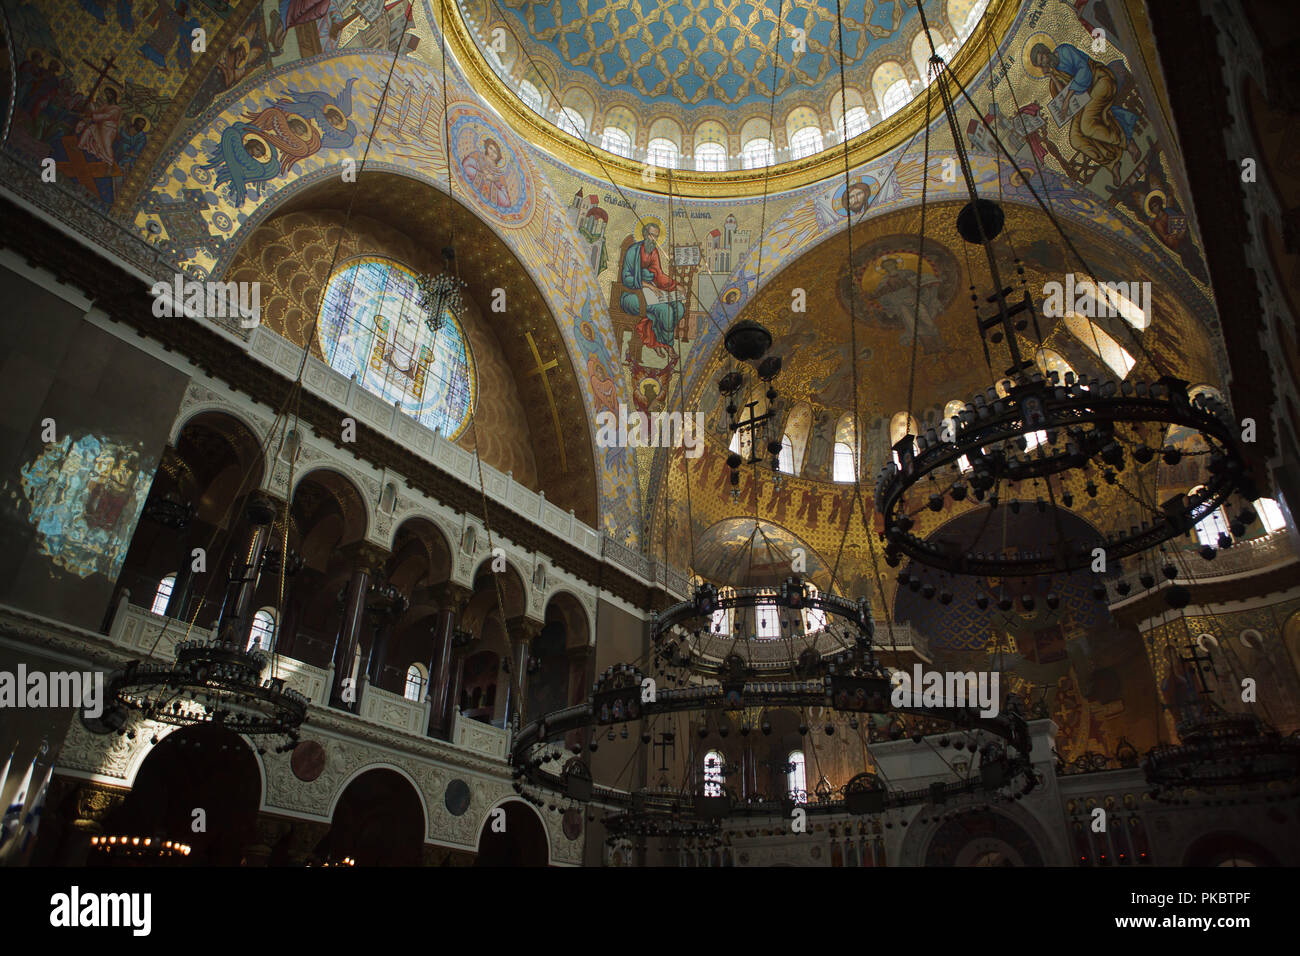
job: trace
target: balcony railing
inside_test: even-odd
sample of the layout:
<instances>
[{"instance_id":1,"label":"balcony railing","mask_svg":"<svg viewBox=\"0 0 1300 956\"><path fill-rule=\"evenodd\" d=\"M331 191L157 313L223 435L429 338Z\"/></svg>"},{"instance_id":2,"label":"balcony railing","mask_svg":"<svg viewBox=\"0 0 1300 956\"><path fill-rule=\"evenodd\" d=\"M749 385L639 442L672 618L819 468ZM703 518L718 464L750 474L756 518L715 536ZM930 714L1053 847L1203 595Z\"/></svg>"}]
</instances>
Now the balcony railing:
<instances>
[{"instance_id":1,"label":"balcony railing","mask_svg":"<svg viewBox=\"0 0 1300 956\"><path fill-rule=\"evenodd\" d=\"M429 702L412 701L401 695L373 686L363 680L360 695L359 715L364 719L401 731L421 736L426 734L429 721Z\"/></svg>"},{"instance_id":2,"label":"balcony railing","mask_svg":"<svg viewBox=\"0 0 1300 956\"><path fill-rule=\"evenodd\" d=\"M510 733L508 729L495 727L489 724L467 717L457 712L454 717L452 742L455 746L492 758L505 759L508 752Z\"/></svg>"},{"instance_id":3,"label":"balcony railing","mask_svg":"<svg viewBox=\"0 0 1300 956\"><path fill-rule=\"evenodd\" d=\"M1189 584L1268 570L1299 560L1285 529L1269 534L1235 543L1231 548L1219 550L1212 561L1205 560L1194 550L1185 550L1173 563L1179 573L1171 582L1156 570L1156 589L1170 586L1174 583ZM1144 568L1131 566L1121 575L1121 580L1127 581L1131 588L1129 600L1144 593L1145 589L1139 580Z\"/></svg>"}]
</instances>

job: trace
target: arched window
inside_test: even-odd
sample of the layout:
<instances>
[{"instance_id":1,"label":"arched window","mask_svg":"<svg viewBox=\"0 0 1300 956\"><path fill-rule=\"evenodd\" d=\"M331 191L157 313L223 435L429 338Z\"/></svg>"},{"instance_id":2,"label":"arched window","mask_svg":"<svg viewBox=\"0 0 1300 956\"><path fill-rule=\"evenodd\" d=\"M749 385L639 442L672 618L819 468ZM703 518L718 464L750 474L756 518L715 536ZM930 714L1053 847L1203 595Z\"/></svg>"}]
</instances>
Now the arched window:
<instances>
[{"instance_id":1,"label":"arched window","mask_svg":"<svg viewBox=\"0 0 1300 956\"><path fill-rule=\"evenodd\" d=\"M1036 363L1045 376L1050 377L1050 373L1056 372L1058 383L1064 384L1066 373L1073 373L1073 368L1061 354L1055 350L1048 348L1040 348L1036 354Z\"/></svg>"},{"instance_id":2,"label":"arched window","mask_svg":"<svg viewBox=\"0 0 1300 956\"><path fill-rule=\"evenodd\" d=\"M929 85L933 78L930 72L929 60L931 55L931 45L926 33L922 31L915 36L912 45L912 54L914 63L923 85ZM931 30L928 36L933 39L935 52L947 61L949 57L949 48L939 33Z\"/></svg>"},{"instance_id":3,"label":"arched window","mask_svg":"<svg viewBox=\"0 0 1300 956\"><path fill-rule=\"evenodd\" d=\"M572 107L566 106L560 110L557 124L563 130L578 138L582 138L586 132L587 126L585 117L577 110Z\"/></svg>"},{"instance_id":4,"label":"arched window","mask_svg":"<svg viewBox=\"0 0 1300 956\"><path fill-rule=\"evenodd\" d=\"M1229 526L1222 507L1217 507L1194 526L1198 541L1203 545L1219 547L1219 534L1230 534ZM1203 485L1192 489L1188 494L1193 497L1202 494L1205 490Z\"/></svg>"},{"instance_id":5,"label":"arched window","mask_svg":"<svg viewBox=\"0 0 1300 956\"><path fill-rule=\"evenodd\" d=\"M763 138L757 138L747 141L742 150L742 164L745 169L755 169L774 164L775 159L775 150L771 140Z\"/></svg>"},{"instance_id":6,"label":"arched window","mask_svg":"<svg viewBox=\"0 0 1300 956\"><path fill-rule=\"evenodd\" d=\"M453 440L460 436L473 414L476 370L463 330L451 311L443 311L441 326L432 329L415 273L394 261L377 257L366 257L343 264L331 277L323 295L319 323L323 356L336 372L355 381L391 408L394 404L411 418Z\"/></svg>"},{"instance_id":7,"label":"arched window","mask_svg":"<svg viewBox=\"0 0 1300 956\"><path fill-rule=\"evenodd\" d=\"M258 649L270 651L273 645L276 624L274 612L269 608L263 608L255 612L249 632L248 650Z\"/></svg>"},{"instance_id":8,"label":"arched window","mask_svg":"<svg viewBox=\"0 0 1300 956\"><path fill-rule=\"evenodd\" d=\"M1108 334L1087 318L1068 310L1063 317L1066 327L1075 338L1096 355L1118 376L1125 377L1131 371L1135 364L1133 357Z\"/></svg>"},{"instance_id":9,"label":"arched window","mask_svg":"<svg viewBox=\"0 0 1300 956\"><path fill-rule=\"evenodd\" d=\"M959 41L964 41L974 29L988 4L988 0L948 0L947 11L949 24L956 30Z\"/></svg>"},{"instance_id":10,"label":"arched window","mask_svg":"<svg viewBox=\"0 0 1300 956\"><path fill-rule=\"evenodd\" d=\"M1253 505L1261 520L1265 532L1270 534L1285 529L1286 523L1282 510L1275 500L1268 498L1259 498Z\"/></svg>"},{"instance_id":11,"label":"arched window","mask_svg":"<svg viewBox=\"0 0 1300 956\"><path fill-rule=\"evenodd\" d=\"M1151 318L1147 311L1130 297L1129 293L1137 292L1140 298L1149 305L1148 297L1141 294L1139 290L1144 287L1133 288L1129 283L1103 283L1099 285L1090 278L1077 272L1073 276L1076 298L1081 291L1094 302L1094 315L1119 315L1135 329L1142 330L1149 326Z\"/></svg>"},{"instance_id":12,"label":"arched window","mask_svg":"<svg viewBox=\"0 0 1300 956\"><path fill-rule=\"evenodd\" d=\"M424 669L419 663L412 663L408 668L405 676L404 697L409 700L419 702L422 698L424 689L427 683Z\"/></svg>"},{"instance_id":13,"label":"arched window","mask_svg":"<svg viewBox=\"0 0 1300 956\"><path fill-rule=\"evenodd\" d=\"M807 446L812 424L812 409L807 403L801 402L792 408L786 419L783 440L788 439L790 444L790 469L788 473L797 475L802 473L806 458Z\"/></svg>"},{"instance_id":14,"label":"arched window","mask_svg":"<svg viewBox=\"0 0 1300 956\"><path fill-rule=\"evenodd\" d=\"M806 773L806 757L802 750L797 750L789 753L787 761L790 768L787 774L788 789L794 800L799 803L807 802Z\"/></svg>"},{"instance_id":15,"label":"arched window","mask_svg":"<svg viewBox=\"0 0 1300 956\"><path fill-rule=\"evenodd\" d=\"M715 172L726 171L727 157L725 147L720 144L711 142L698 145L695 151L695 164L697 170Z\"/></svg>"},{"instance_id":16,"label":"arched window","mask_svg":"<svg viewBox=\"0 0 1300 956\"><path fill-rule=\"evenodd\" d=\"M176 581L176 573L172 573L163 577L158 583L151 607L151 613L162 616L167 610Z\"/></svg>"},{"instance_id":17,"label":"arched window","mask_svg":"<svg viewBox=\"0 0 1300 956\"><path fill-rule=\"evenodd\" d=\"M790 139L791 154L793 159L799 159L816 154L823 149L823 141L821 129L811 126L806 126L795 132Z\"/></svg>"},{"instance_id":18,"label":"arched window","mask_svg":"<svg viewBox=\"0 0 1300 956\"><path fill-rule=\"evenodd\" d=\"M843 442L836 442L834 446L833 473L833 482L852 483L855 479L854 457L852 446Z\"/></svg>"},{"instance_id":19,"label":"arched window","mask_svg":"<svg viewBox=\"0 0 1300 956\"><path fill-rule=\"evenodd\" d=\"M712 750L705 755L703 768L704 780L704 797L719 797L723 795L724 773L723 775L724 757L720 751Z\"/></svg>"},{"instance_id":20,"label":"arched window","mask_svg":"<svg viewBox=\"0 0 1300 956\"><path fill-rule=\"evenodd\" d=\"M528 80L521 80L519 94L521 99L529 108L538 113L543 113L543 97L541 92L537 86Z\"/></svg>"},{"instance_id":21,"label":"arched window","mask_svg":"<svg viewBox=\"0 0 1300 956\"><path fill-rule=\"evenodd\" d=\"M870 127L869 114L864 106L851 106L836 124L837 131L842 140L846 138L851 139L867 131Z\"/></svg>"},{"instance_id":22,"label":"arched window","mask_svg":"<svg viewBox=\"0 0 1300 956\"><path fill-rule=\"evenodd\" d=\"M782 439L782 446L778 458L778 469L781 473L795 475L795 470L793 454L793 449L790 437L787 433Z\"/></svg>"},{"instance_id":23,"label":"arched window","mask_svg":"<svg viewBox=\"0 0 1300 956\"><path fill-rule=\"evenodd\" d=\"M602 148L609 152L628 158L632 157L632 138L627 132L617 127L607 126L603 131L601 141Z\"/></svg>"},{"instance_id":24,"label":"arched window","mask_svg":"<svg viewBox=\"0 0 1300 956\"><path fill-rule=\"evenodd\" d=\"M826 611L816 608L807 608L802 611L805 634L812 634L825 630L827 623ZM818 594L817 588L809 582L806 589L809 596L814 596Z\"/></svg>"},{"instance_id":25,"label":"arched window","mask_svg":"<svg viewBox=\"0 0 1300 956\"><path fill-rule=\"evenodd\" d=\"M884 92L881 98L881 106L882 118L886 118L896 112L908 103L911 98L911 89L906 79L899 79L890 85Z\"/></svg>"},{"instance_id":26,"label":"arched window","mask_svg":"<svg viewBox=\"0 0 1300 956\"><path fill-rule=\"evenodd\" d=\"M1189 387L1187 390L1189 401L1195 402L1198 396L1204 396L1207 398L1212 398L1226 405L1221 391L1213 386L1206 384L1198 384Z\"/></svg>"},{"instance_id":27,"label":"arched window","mask_svg":"<svg viewBox=\"0 0 1300 956\"><path fill-rule=\"evenodd\" d=\"M667 169L678 169L680 152L676 144L665 138L656 138L650 140L647 147L647 161L656 166Z\"/></svg>"},{"instance_id":28,"label":"arched window","mask_svg":"<svg viewBox=\"0 0 1300 956\"><path fill-rule=\"evenodd\" d=\"M833 450L832 479L837 482L855 482L857 475L857 439L852 414L845 413L837 424L835 432Z\"/></svg>"}]
</instances>

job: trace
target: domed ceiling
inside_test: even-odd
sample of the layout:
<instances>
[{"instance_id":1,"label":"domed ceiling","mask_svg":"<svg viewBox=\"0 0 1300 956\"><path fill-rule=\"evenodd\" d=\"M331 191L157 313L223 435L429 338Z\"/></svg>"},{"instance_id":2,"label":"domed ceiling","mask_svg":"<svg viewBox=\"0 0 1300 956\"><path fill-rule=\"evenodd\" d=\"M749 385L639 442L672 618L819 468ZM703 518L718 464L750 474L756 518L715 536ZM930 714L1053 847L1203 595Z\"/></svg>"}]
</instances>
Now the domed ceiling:
<instances>
[{"instance_id":1,"label":"domed ceiling","mask_svg":"<svg viewBox=\"0 0 1300 956\"><path fill-rule=\"evenodd\" d=\"M702 411L705 439L700 457L661 456L649 498L655 512L653 553L719 582L739 583L746 578L749 535L756 520L773 540L797 539L821 572L832 571L837 589L880 602L876 574L880 571L892 593L894 576L872 552L871 529L880 530L870 491L892 441L891 425L906 409L926 427L935 427L949 401L966 399L999 380L1006 353L995 346L987 365L970 307L968 285L984 288L989 280L981 251L965 248L954 227L960 203L942 202L929 209L922 249L920 211L916 207L885 214L853 228L851 261L849 233L841 233L815 247L773 277L741 314L765 324L774 338L771 354L782 357L777 415L784 433L796 414L806 414L805 443L795 454L796 472L775 479L768 466L744 466L734 496L725 462L730 436L716 382L734 364L719 343L704 361L684 404ZM1159 285L1151 298L1152 323L1142 335L1143 347L1163 365L1194 381L1214 374L1209 340L1182 300ZM1066 254L1045 213L1012 204L1006 206L1009 238L1024 267L1024 282L1036 293L1068 267ZM1043 356L1092 376L1114 374L1063 319L1040 316ZM856 409L862 423L859 435L862 500L856 500L854 484L832 480L833 446ZM1074 245L1101 274L1122 274L1127 252L1102 230L1071 229ZM1131 377L1152 378L1151 366L1131 333L1111 323L1114 336L1138 359ZM1083 520L1099 522L1104 509L1128 505L1103 495L1086 503L1081 495L1077 510ZM917 519L926 534L954 516L948 509L938 516L923 512ZM1017 275L1010 246L998 254L1004 277ZM1039 349L1032 326L1020 336L1023 352L1034 356ZM911 316L918 302L918 258L920 267L919 324L913 361ZM791 312L791 290L806 291L806 313Z\"/></svg>"},{"instance_id":2,"label":"domed ceiling","mask_svg":"<svg viewBox=\"0 0 1300 956\"><path fill-rule=\"evenodd\" d=\"M930 50L914 0L725 0L499 0L458 0L464 26L486 80L494 74L507 102L516 108L522 103L570 135L580 132L560 111L570 109L588 143L602 145L602 131L612 126L629 134L631 158L642 158L649 138L672 141L683 157L678 168L694 171L693 149L702 142L715 143L727 150L726 170L740 169L739 152L751 138L772 139L777 165L831 148L838 143L841 44L837 26L837 6L844 19L843 54L848 108L861 107L860 115L851 118L850 137L873 129L917 97ZM1015 6L982 0L925 0L926 17L935 44L950 63L982 19L1004 27ZM788 134L811 126L825 137L814 146L791 152ZM895 86L886 109L884 92Z\"/></svg>"},{"instance_id":3,"label":"domed ceiling","mask_svg":"<svg viewBox=\"0 0 1300 956\"><path fill-rule=\"evenodd\" d=\"M519 0L503 0L534 53L541 47L566 66L571 79L586 77L607 89L633 93L644 102L659 103L747 105L769 101L775 72L777 96L794 84L820 85L838 67L835 0L761 0L752 3L739 0L561 0L548 4ZM857 68L872 53L890 44L919 15L908 3L847 0L843 4L845 69ZM795 52L793 36L786 36L773 63L777 22L785 23L787 35L796 28L804 31L803 52Z\"/></svg>"}]
</instances>

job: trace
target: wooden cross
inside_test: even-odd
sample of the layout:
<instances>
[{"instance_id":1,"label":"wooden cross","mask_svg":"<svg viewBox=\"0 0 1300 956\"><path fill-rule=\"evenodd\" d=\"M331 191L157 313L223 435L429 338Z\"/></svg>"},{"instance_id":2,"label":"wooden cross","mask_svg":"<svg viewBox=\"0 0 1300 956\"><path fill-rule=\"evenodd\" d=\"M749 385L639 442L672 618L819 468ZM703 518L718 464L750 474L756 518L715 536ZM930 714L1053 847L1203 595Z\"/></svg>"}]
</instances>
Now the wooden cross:
<instances>
[{"instance_id":1,"label":"wooden cross","mask_svg":"<svg viewBox=\"0 0 1300 956\"><path fill-rule=\"evenodd\" d=\"M79 147L74 136L64 136L63 143L68 157L67 161L55 163L59 171L69 173L93 196L98 196L99 192L95 179L119 175L123 172L117 165L98 161L90 162Z\"/></svg>"},{"instance_id":2,"label":"wooden cross","mask_svg":"<svg viewBox=\"0 0 1300 956\"><path fill-rule=\"evenodd\" d=\"M543 364L532 331L526 331L525 336L533 356L536 367L526 373L526 377L540 376L549 404L557 440L562 471L567 474L567 458L558 411L550 383L545 373L550 370L557 369L560 365L555 358Z\"/></svg>"},{"instance_id":3,"label":"wooden cross","mask_svg":"<svg viewBox=\"0 0 1300 956\"><path fill-rule=\"evenodd\" d=\"M114 56L108 56L101 67L97 67L91 61L83 59L82 62L91 68L96 75L96 79L86 100L86 104L93 107L95 94L103 81L108 78L112 82L118 82L107 75L113 71L116 64Z\"/></svg>"}]
</instances>

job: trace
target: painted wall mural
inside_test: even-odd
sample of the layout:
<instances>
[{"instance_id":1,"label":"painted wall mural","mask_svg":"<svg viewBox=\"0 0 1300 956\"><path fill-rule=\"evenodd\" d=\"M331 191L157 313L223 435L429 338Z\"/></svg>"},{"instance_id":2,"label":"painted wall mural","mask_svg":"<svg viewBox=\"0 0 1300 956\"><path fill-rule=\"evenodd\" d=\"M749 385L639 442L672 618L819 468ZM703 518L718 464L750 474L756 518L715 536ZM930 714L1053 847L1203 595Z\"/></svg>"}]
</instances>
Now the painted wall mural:
<instances>
[{"instance_id":1,"label":"painted wall mural","mask_svg":"<svg viewBox=\"0 0 1300 956\"><path fill-rule=\"evenodd\" d=\"M789 263L849 226L918 203L924 184L932 200L961 194L960 184L944 183L939 157L952 150L940 121L932 127L932 168L923 169L919 129L910 141L837 179L768 197L727 200L685 199L621 188L567 167L502 125L448 61L453 187L534 271L581 378L590 422L600 410L673 408L695 395L724 330ZM135 231L195 277L222 274L249 230L302 191L362 159L373 126L366 168L388 170L446 189L447 160L442 139L442 68L430 2L264 0L231 30L183 111L191 118L157 162L130 220ZM1116 45L1094 52L1090 27L1110 22L1107 4L1024 4L993 65L970 87L1016 156L1014 166L990 152L977 127L970 131L976 182L1012 203L1030 204L1029 186L1048 195L1062 219L1104 229L1211 329L1217 324L1195 238L1132 64L1134 51ZM32 157L64 149L67 179L100 204L109 203L134 160L148 151L156 123L180 88L183 68L179 37L192 16L214 34L230 14L221 0L176 1L144 12L142 0L117 0L111 9L95 0L30 0L15 7L15 46L30 53L18 69L14 133L5 149ZM652 449L600 448L602 524L622 539L639 541L648 503L663 495L668 456ZM863 261L856 282L872 320L907 336L911 250L898 246ZM934 261L923 268L921 345L933 351L943 344L926 322L946 301L949 268ZM95 50L73 50L61 24L100 24L92 6L104 15ZM88 160L79 174L65 139ZM1051 242L1025 258L1058 256Z\"/></svg>"},{"instance_id":2,"label":"painted wall mural","mask_svg":"<svg viewBox=\"0 0 1300 956\"><path fill-rule=\"evenodd\" d=\"M21 487L30 509L28 519L35 528L40 552L56 565L83 578L98 574L113 582L120 571L136 523L147 496L156 463L143 454L143 443L125 444L111 438L88 434L75 438L66 435L61 442L48 445L40 455L20 469Z\"/></svg>"},{"instance_id":3,"label":"painted wall mural","mask_svg":"<svg viewBox=\"0 0 1300 956\"><path fill-rule=\"evenodd\" d=\"M217 33L232 8L223 0L28 0L8 7L17 60L15 113L6 149L34 164L52 157L59 177L84 199L103 209L112 204L119 189L152 138L162 134L158 127L194 62L193 34L201 28L209 38Z\"/></svg>"}]
</instances>

